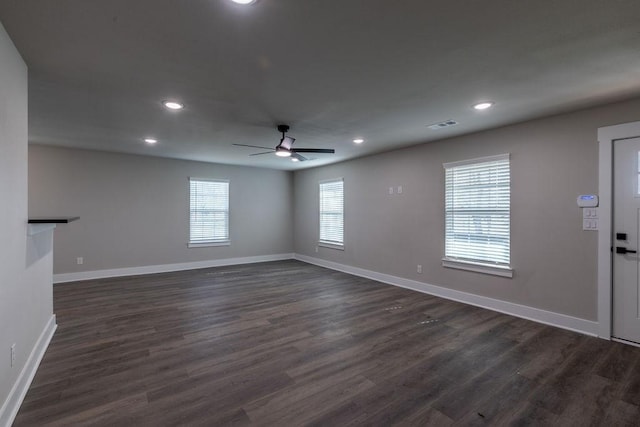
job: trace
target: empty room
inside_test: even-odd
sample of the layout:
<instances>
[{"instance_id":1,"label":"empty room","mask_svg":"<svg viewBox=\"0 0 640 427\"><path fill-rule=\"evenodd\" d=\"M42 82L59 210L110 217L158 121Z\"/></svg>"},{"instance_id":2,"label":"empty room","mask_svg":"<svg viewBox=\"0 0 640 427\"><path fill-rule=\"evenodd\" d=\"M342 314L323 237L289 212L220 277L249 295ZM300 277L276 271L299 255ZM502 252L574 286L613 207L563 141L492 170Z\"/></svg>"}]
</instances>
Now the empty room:
<instances>
[{"instance_id":1,"label":"empty room","mask_svg":"<svg viewBox=\"0 0 640 427\"><path fill-rule=\"evenodd\" d=\"M0 426L295 426L638 425L640 421L640 278L640 3L633 1L468 1L132 0L0 0Z\"/></svg>"}]
</instances>

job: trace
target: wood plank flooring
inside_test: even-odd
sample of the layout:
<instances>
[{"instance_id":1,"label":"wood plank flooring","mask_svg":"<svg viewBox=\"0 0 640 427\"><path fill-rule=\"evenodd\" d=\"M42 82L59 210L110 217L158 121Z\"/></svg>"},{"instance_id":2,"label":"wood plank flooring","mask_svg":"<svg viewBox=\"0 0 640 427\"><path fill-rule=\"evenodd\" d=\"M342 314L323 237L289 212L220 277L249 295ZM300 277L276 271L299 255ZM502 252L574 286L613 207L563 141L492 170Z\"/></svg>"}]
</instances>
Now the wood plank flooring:
<instances>
[{"instance_id":1,"label":"wood plank flooring","mask_svg":"<svg viewBox=\"0 0 640 427\"><path fill-rule=\"evenodd\" d=\"M426 425L590 425L619 426L640 424L640 349L578 334L295 261L276 262L55 285L54 296L58 328L17 417L14 426L67 425L123 426L228 425L289 426Z\"/></svg>"}]
</instances>

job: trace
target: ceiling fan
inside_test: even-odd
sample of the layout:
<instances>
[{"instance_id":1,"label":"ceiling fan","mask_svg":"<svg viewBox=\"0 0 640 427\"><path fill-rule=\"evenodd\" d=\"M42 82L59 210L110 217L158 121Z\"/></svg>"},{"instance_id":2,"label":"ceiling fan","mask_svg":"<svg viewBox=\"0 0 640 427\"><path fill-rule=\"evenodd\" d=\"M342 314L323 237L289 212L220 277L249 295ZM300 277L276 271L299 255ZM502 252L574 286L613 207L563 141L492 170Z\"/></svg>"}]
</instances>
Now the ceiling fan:
<instances>
[{"instance_id":1,"label":"ceiling fan","mask_svg":"<svg viewBox=\"0 0 640 427\"><path fill-rule=\"evenodd\" d=\"M305 161L309 159L299 154L300 153L317 153L334 154L336 150L332 149L306 148L291 148L296 139L286 136L286 134L289 130L289 125L278 125L277 130L283 134L279 144L274 148L242 144L232 144L236 146L256 148L264 149L269 151L251 154L249 156L254 156L274 153L278 156L283 157L290 157L294 161Z\"/></svg>"}]
</instances>

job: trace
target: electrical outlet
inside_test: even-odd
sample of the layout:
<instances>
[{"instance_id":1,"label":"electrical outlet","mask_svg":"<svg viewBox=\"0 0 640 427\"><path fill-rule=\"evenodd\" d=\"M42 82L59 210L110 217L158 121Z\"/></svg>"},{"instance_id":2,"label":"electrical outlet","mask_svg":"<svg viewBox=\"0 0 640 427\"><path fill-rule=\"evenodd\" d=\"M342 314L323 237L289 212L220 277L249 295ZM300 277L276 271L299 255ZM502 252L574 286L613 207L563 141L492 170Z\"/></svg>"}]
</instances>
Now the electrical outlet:
<instances>
[{"instance_id":1,"label":"electrical outlet","mask_svg":"<svg viewBox=\"0 0 640 427\"><path fill-rule=\"evenodd\" d=\"M319 252L319 248L317 245L315 248L315 252L318 253Z\"/></svg>"},{"instance_id":2,"label":"electrical outlet","mask_svg":"<svg viewBox=\"0 0 640 427\"><path fill-rule=\"evenodd\" d=\"M11 363L10 362L12 368L13 367L15 363L15 351L16 343L12 344L10 349Z\"/></svg>"},{"instance_id":3,"label":"electrical outlet","mask_svg":"<svg viewBox=\"0 0 640 427\"><path fill-rule=\"evenodd\" d=\"M417 265L417 273L422 273L422 265Z\"/></svg>"},{"instance_id":4,"label":"electrical outlet","mask_svg":"<svg viewBox=\"0 0 640 427\"><path fill-rule=\"evenodd\" d=\"M82 265L83 263L83 257L77 257L77 265Z\"/></svg>"},{"instance_id":5,"label":"electrical outlet","mask_svg":"<svg viewBox=\"0 0 640 427\"><path fill-rule=\"evenodd\" d=\"M394 187L389 187L389 193L390 195L394 194Z\"/></svg>"},{"instance_id":6,"label":"electrical outlet","mask_svg":"<svg viewBox=\"0 0 640 427\"><path fill-rule=\"evenodd\" d=\"M397 189L397 194L402 194L403 192L403 188L402 186L398 186Z\"/></svg>"}]
</instances>

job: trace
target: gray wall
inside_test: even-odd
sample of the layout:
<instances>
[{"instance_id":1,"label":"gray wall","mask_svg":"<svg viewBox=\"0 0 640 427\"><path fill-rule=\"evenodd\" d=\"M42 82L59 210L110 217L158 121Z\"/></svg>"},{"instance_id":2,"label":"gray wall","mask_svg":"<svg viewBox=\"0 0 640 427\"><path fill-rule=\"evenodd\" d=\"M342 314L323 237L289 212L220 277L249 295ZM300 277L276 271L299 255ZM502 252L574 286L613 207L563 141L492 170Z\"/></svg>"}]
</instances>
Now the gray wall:
<instances>
[{"instance_id":1,"label":"gray wall","mask_svg":"<svg viewBox=\"0 0 640 427\"><path fill-rule=\"evenodd\" d=\"M52 316L52 302L50 236L43 241L27 237L27 89L27 68L5 31L0 23L0 409L6 402L42 332ZM0 425L7 423L17 401L14 393L14 400L0 414ZM10 348L15 343L16 363L11 367Z\"/></svg>"},{"instance_id":2,"label":"gray wall","mask_svg":"<svg viewBox=\"0 0 640 427\"><path fill-rule=\"evenodd\" d=\"M141 156L31 145L29 149L29 209L32 216L81 216L80 220L57 228L55 234L54 273L65 273L191 262L287 253L292 253L292 176L289 172ZM230 179L230 246L198 248L187 248L189 228L189 176L200 178ZM84 257L84 265L77 265L76 257Z\"/></svg>"},{"instance_id":3,"label":"gray wall","mask_svg":"<svg viewBox=\"0 0 640 427\"><path fill-rule=\"evenodd\" d=\"M598 159L597 127L640 120L640 99L629 101L435 142L320 168L294 172L295 225L294 230L296 253L475 294L521 304L590 320L596 320L596 285L597 233L582 230L581 210L575 205L578 194L597 193ZM504 153L511 153L512 187L512 264L515 271L513 279L445 268L441 266L444 244L444 178L443 163ZM345 177L345 251L320 247L315 253L318 228L318 180ZM403 185L403 194L388 195L388 187ZM416 273L418 264L423 265L423 274Z\"/></svg>"}]
</instances>

